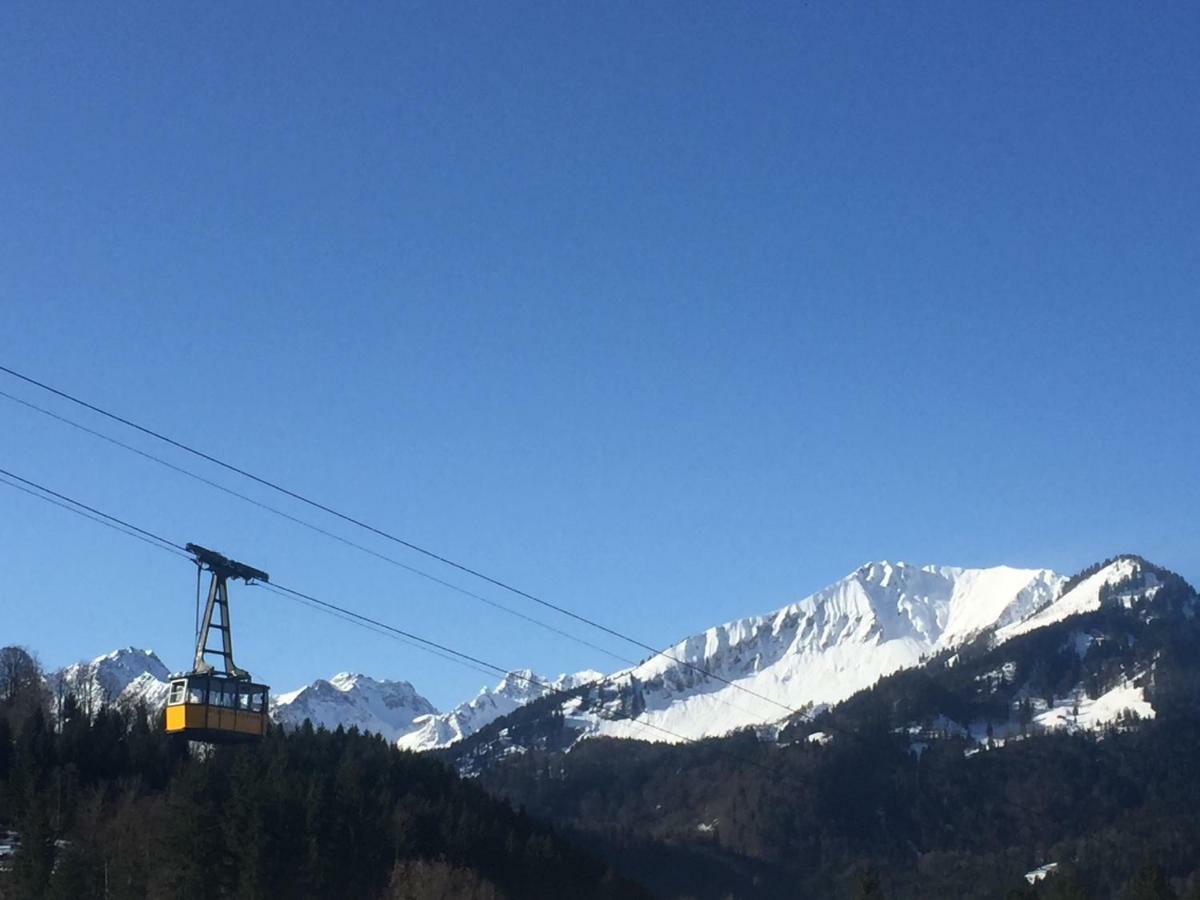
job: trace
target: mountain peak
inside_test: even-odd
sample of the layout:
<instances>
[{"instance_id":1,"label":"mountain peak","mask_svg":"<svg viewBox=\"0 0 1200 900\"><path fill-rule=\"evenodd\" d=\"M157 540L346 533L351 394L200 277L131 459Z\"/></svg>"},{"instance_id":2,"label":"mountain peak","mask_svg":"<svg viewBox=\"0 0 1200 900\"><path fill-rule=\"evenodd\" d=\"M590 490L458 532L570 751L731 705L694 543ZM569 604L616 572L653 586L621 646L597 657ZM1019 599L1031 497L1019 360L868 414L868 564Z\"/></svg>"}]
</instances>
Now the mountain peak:
<instances>
[{"instance_id":1,"label":"mountain peak","mask_svg":"<svg viewBox=\"0 0 1200 900\"><path fill-rule=\"evenodd\" d=\"M643 722L688 738L706 737L783 718L787 710L839 701L897 669L918 665L923 656L961 644L999 624L1021 620L1054 598L1062 579L1048 569L1021 569L1005 566L977 569L882 560L867 563L825 588L773 613L733 621L698 633L639 665L609 677L591 700L573 700L572 717L590 731L616 736L656 739L638 724ZM586 704L604 706L590 718L584 714Z\"/></svg>"},{"instance_id":2,"label":"mountain peak","mask_svg":"<svg viewBox=\"0 0 1200 900\"><path fill-rule=\"evenodd\" d=\"M1154 596L1159 584L1157 569L1141 557L1133 554L1123 554L1092 566L1072 578L1063 580L1059 593L1030 616L996 630L996 641L1001 642L1074 616L1099 610L1108 597L1121 596L1128 606L1141 599Z\"/></svg>"},{"instance_id":3,"label":"mountain peak","mask_svg":"<svg viewBox=\"0 0 1200 900\"><path fill-rule=\"evenodd\" d=\"M116 650L88 661L79 661L51 674L48 679L55 694L73 694L80 703L94 709L106 704L133 705L142 700L153 708L165 700L170 672L153 651L130 646Z\"/></svg>"},{"instance_id":4,"label":"mountain peak","mask_svg":"<svg viewBox=\"0 0 1200 900\"><path fill-rule=\"evenodd\" d=\"M291 727L299 726L307 719L315 725L331 729L357 727L360 731L377 733L392 741L411 730L417 718L437 713L436 708L407 681L378 680L360 673L341 672L327 680L319 679L299 689L275 696L272 706L272 717L280 724Z\"/></svg>"},{"instance_id":5,"label":"mountain peak","mask_svg":"<svg viewBox=\"0 0 1200 900\"><path fill-rule=\"evenodd\" d=\"M473 734L493 721L536 699L558 691L564 691L604 678L603 674L592 670L562 675L552 680L538 677L529 669L511 671L493 688L485 687L471 700L443 714L426 716L417 720L417 728L399 739L398 746L403 749L420 751L445 747Z\"/></svg>"}]
</instances>

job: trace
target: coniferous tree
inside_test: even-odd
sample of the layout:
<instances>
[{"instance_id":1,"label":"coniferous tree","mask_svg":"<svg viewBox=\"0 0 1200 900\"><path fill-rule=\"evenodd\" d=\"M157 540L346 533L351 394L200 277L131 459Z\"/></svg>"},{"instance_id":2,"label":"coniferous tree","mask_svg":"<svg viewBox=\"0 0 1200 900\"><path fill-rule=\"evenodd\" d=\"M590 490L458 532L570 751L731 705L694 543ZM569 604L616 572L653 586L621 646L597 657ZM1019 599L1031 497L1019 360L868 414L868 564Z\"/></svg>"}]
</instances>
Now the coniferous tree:
<instances>
[{"instance_id":1,"label":"coniferous tree","mask_svg":"<svg viewBox=\"0 0 1200 900\"><path fill-rule=\"evenodd\" d=\"M1161 868L1153 862L1145 862L1122 890L1120 895L1123 900L1176 900L1177 896Z\"/></svg>"},{"instance_id":2,"label":"coniferous tree","mask_svg":"<svg viewBox=\"0 0 1200 900\"><path fill-rule=\"evenodd\" d=\"M54 861L54 839L49 819L41 805L35 802L31 804L25 815L19 820L20 846L14 858L12 871L13 893L16 900L41 900L46 894Z\"/></svg>"},{"instance_id":3,"label":"coniferous tree","mask_svg":"<svg viewBox=\"0 0 1200 900\"><path fill-rule=\"evenodd\" d=\"M867 872L859 877L852 896L854 900L885 900L885 896L880 879L875 872Z\"/></svg>"},{"instance_id":4,"label":"coniferous tree","mask_svg":"<svg viewBox=\"0 0 1200 900\"><path fill-rule=\"evenodd\" d=\"M399 864L393 869L385 900L505 900L505 895L493 884L471 869L452 866L443 861L418 861Z\"/></svg>"},{"instance_id":5,"label":"coniferous tree","mask_svg":"<svg viewBox=\"0 0 1200 900\"><path fill-rule=\"evenodd\" d=\"M8 780L12 754L12 731L7 719L0 714L0 784Z\"/></svg>"}]
</instances>

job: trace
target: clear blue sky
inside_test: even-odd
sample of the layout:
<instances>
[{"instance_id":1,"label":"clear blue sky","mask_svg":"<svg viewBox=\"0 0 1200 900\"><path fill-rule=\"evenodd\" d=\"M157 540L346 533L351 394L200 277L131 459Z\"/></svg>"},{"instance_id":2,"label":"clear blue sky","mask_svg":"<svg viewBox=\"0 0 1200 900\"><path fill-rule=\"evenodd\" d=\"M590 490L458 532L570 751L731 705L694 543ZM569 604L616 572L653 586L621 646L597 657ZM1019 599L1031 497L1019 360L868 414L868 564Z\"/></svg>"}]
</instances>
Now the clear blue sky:
<instances>
[{"instance_id":1,"label":"clear blue sky","mask_svg":"<svg viewBox=\"0 0 1200 900\"><path fill-rule=\"evenodd\" d=\"M0 360L659 645L730 618L783 606L872 559L1075 568L1133 549L1200 582L1200 311L1200 13L1189 3L956 3L894 4L15 4L5 7L0 57ZM172 537L216 547L293 584L501 663L552 672L617 665L1 401L0 464ZM4 488L0 492L0 642L27 642L52 666L128 644L153 647L177 668L190 656L192 574L187 565ZM346 668L410 680L442 707L469 696L484 678L256 591L234 594L241 663L282 690ZM0 387L46 402L5 377Z\"/></svg>"}]
</instances>

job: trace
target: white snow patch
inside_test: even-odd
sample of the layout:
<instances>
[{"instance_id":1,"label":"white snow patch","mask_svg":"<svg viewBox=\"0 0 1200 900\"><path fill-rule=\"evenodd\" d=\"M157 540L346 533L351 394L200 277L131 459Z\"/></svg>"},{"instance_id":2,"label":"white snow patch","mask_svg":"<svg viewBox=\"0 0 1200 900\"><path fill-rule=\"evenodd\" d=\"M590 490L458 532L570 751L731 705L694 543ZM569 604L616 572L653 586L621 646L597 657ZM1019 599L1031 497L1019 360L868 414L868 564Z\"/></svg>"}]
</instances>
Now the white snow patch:
<instances>
[{"instance_id":1,"label":"white snow patch","mask_svg":"<svg viewBox=\"0 0 1200 900\"><path fill-rule=\"evenodd\" d=\"M1024 874L1026 881L1031 885L1043 880L1057 869L1059 864L1052 862L1039 867Z\"/></svg>"},{"instance_id":2,"label":"white snow patch","mask_svg":"<svg viewBox=\"0 0 1200 900\"><path fill-rule=\"evenodd\" d=\"M1068 698L1034 717L1034 723L1049 730L1095 730L1118 719L1124 713L1131 712L1143 719L1155 718L1155 712L1151 704L1146 700L1144 688L1135 685L1132 680L1126 680L1093 700L1080 692L1076 696Z\"/></svg>"}]
</instances>

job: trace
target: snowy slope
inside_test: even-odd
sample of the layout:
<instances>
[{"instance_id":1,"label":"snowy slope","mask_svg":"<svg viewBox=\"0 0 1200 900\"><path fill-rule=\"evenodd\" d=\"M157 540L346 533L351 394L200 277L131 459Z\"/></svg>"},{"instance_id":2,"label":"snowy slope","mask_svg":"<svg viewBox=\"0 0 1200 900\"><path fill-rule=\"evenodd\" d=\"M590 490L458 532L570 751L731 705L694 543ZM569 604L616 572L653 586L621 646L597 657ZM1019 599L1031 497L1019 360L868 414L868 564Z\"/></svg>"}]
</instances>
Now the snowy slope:
<instances>
[{"instance_id":1,"label":"snowy slope","mask_svg":"<svg viewBox=\"0 0 1200 900\"><path fill-rule=\"evenodd\" d=\"M273 699L272 716L277 723L293 727L298 726L308 719L316 726L323 726L331 730L341 726L379 734L393 741L412 730L415 719L437 713L436 708L405 681L376 680L361 674L341 673L328 680L320 679L300 689L279 695Z\"/></svg>"},{"instance_id":2,"label":"snowy slope","mask_svg":"<svg viewBox=\"0 0 1200 900\"><path fill-rule=\"evenodd\" d=\"M1123 715L1132 714L1142 719L1154 719L1156 712L1146 698L1144 686L1138 685L1135 679L1126 679L1094 699L1088 697L1085 691L1080 689L1054 705L1038 712L1034 719L1036 725L1048 730L1095 730L1116 721Z\"/></svg>"},{"instance_id":3,"label":"snowy slope","mask_svg":"<svg viewBox=\"0 0 1200 900\"><path fill-rule=\"evenodd\" d=\"M807 704L835 703L897 669L918 664L923 656L958 645L992 627L1019 621L1053 600L1064 579L1049 570L1003 567L973 569L881 562L868 564L810 597L770 614L734 621L686 639L659 656L610 678L601 690L564 710L577 726L590 733L663 740L704 737L779 719ZM727 685L696 670L700 668L732 683ZM641 710L636 723L628 717Z\"/></svg>"},{"instance_id":4,"label":"snowy slope","mask_svg":"<svg viewBox=\"0 0 1200 900\"><path fill-rule=\"evenodd\" d=\"M1032 615L996 630L996 640L1001 642L1074 616L1100 609L1105 595L1112 595L1128 605L1140 597L1152 595L1156 588L1156 576L1133 557L1123 557L1102 568ZM1126 589L1114 593L1114 589L1122 587Z\"/></svg>"},{"instance_id":5,"label":"snowy slope","mask_svg":"<svg viewBox=\"0 0 1200 900\"><path fill-rule=\"evenodd\" d=\"M416 720L414 730L399 739L398 746L403 749L421 751L445 747L467 737L498 718L548 693L569 689L603 678L602 673L588 670L570 675L563 675L552 681L535 676L531 670L520 670L508 674L495 688L483 688L476 697L444 714L423 716ZM545 689L538 684L548 684Z\"/></svg>"},{"instance_id":6,"label":"snowy slope","mask_svg":"<svg viewBox=\"0 0 1200 900\"><path fill-rule=\"evenodd\" d=\"M93 710L109 704L131 707L143 701L153 711L164 706L168 690L169 671L153 651L127 647L93 659L73 664L51 674L46 680L53 696L64 697L71 692L83 708Z\"/></svg>"},{"instance_id":7,"label":"snowy slope","mask_svg":"<svg viewBox=\"0 0 1200 900\"><path fill-rule=\"evenodd\" d=\"M737 620L696 634L631 669L613 674L584 692L575 692L555 708L575 735L552 737L558 747L591 734L665 742L716 736L744 726L770 727L794 710L835 704L891 673L982 636L995 647L1015 637L1109 605L1135 608L1157 596L1162 584L1153 567L1136 557L1124 556L1102 565L1085 577L1067 580L1047 569L986 568L978 569L882 562L870 563L803 600L770 614ZM1135 672L1093 701L1082 687L1050 707L1031 696L1039 727L1059 727L1068 701L1071 722L1081 728L1096 728L1128 709L1145 718L1154 716ZM469 771L472 757L482 758L511 746L512 737L501 731L466 746L463 761ZM1085 653L1091 634L1075 635L1076 653ZM541 740L523 721L523 740Z\"/></svg>"}]
</instances>

